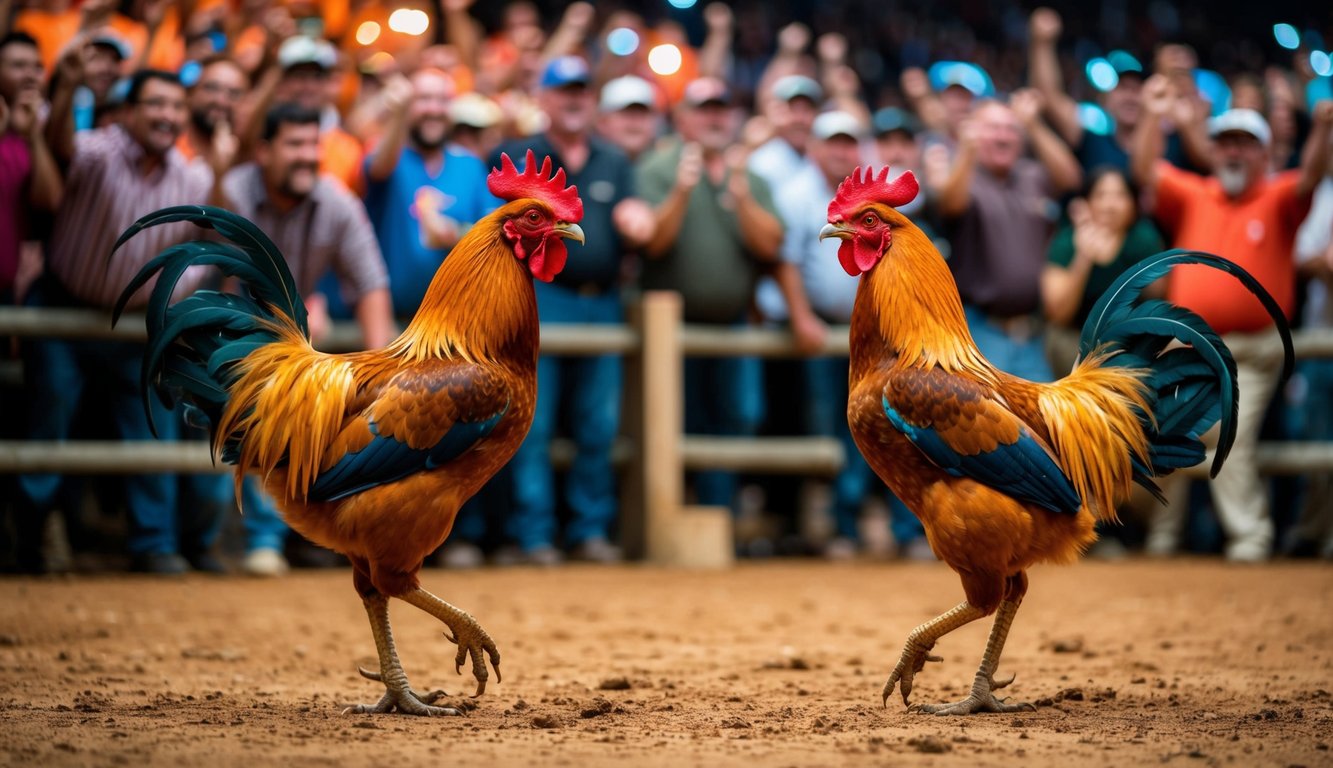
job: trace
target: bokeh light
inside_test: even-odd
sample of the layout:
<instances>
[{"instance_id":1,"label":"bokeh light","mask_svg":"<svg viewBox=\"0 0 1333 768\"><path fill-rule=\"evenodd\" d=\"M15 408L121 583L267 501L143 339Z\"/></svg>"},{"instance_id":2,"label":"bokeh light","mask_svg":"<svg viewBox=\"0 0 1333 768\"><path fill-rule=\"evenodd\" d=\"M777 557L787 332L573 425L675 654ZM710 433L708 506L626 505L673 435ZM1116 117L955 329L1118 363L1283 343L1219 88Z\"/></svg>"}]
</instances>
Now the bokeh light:
<instances>
[{"instance_id":1,"label":"bokeh light","mask_svg":"<svg viewBox=\"0 0 1333 768\"><path fill-rule=\"evenodd\" d=\"M399 33L416 36L424 34L429 26L429 16L423 11L416 9L399 8L390 15L388 22L389 29Z\"/></svg>"},{"instance_id":2,"label":"bokeh light","mask_svg":"<svg viewBox=\"0 0 1333 768\"><path fill-rule=\"evenodd\" d=\"M691 8L696 4L697 0L668 0L669 4L674 7L680 9L687 9Z\"/></svg>"},{"instance_id":3,"label":"bokeh light","mask_svg":"<svg viewBox=\"0 0 1333 768\"><path fill-rule=\"evenodd\" d=\"M372 45L379 37L382 30L380 24L374 21L365 21L356 29L355 38L358 44L365 46Z\"/></svg>"},{"instance_id":4,"label":"bokeh light","mask_svg":"<svg viewBox=\"0 0 1333 768\"><path fill-rule=\"evenodd\" d=\"M675 74L680 70L682 63L682 55L680 49L675 44L661 44L651 49L648 55L648 63L651 70L659 76L670 76Z\"/></svg>"},{"instance_id":5,"label":"bokeh light","mask_svg":"<svg viewBox=\"0 0 1333 768\"><path fill-rule=\"evenodd\" d=\"M1323 77L1333 74L1333 60L1328 52L1322 51L1313 51L1310 55L1310 63L1312 71L1317 75Z\"/></svg>"},{"instance_id":6,"label":"bokeh light","mask_svg":"<svg viewBox=\"0 0 1333 768\"><path fill-rule=\"evenodd\" d=\"M1273 33L1277 43L1284 48L1291 50L1297 49L1300 45L1300 35L1294 26L1288 23L1279 23L1273 25Z\"/></svg>"},{"instance_id":7,"label":"bokeh light","mask_svg":"<svg viewBox=\"0 0 1333 768\"><path fill-rule=\"evenodd\" d=\"M620 27L610 31L607 36L607 48L615 56L628 56L637 51L640 43L639 35L633 30L626 27Z\"/></svg>"},{"instance_id":8,"label":"bokeh light","mask_svg":"<svg viewBox=\"0 0 1333 768\"><path fill-rule=\"evenodd\" d=\"M1108 136L1114 133L1114 122L1107 112L1098 105L1092 103L1084 102L1078 104L1078 118L1081 126L1090 133L1101 136Z\"/></svg>"},{"instance_id":9,"label":"bokeh light","mask_svg":"<svg viewBox=\"0 0 1333 768\"><path fill-rule=\"evenodd\" d=\"M1117 86L1119 77L1114 67L1106 58L1094 58L1088 62L1085 69L1087 78L1094 88L1102 92L1109 92Z\"/></svg>"}]
</instances>

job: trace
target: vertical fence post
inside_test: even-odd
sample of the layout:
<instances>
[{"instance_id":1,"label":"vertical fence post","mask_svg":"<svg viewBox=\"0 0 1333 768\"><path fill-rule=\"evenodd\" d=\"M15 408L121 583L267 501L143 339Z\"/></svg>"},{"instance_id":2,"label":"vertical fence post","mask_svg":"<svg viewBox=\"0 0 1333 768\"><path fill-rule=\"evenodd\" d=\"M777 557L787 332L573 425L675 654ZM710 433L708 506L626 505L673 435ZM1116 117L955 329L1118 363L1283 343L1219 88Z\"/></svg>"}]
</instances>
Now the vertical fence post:
<instances>
[{"instance_id":1,"label":"vertical fence post","mask_svg":"<svg viewBox=\"0 0 1333 768\"><path fill-rule=\"evenodd\" d=\"M622 533L627 554L659 563L670 561L674 548L673 537L680 513L683 476L681 437L683 430L683 376L680 334L681 300L675 292L647 292L631 313L631 321L641 337L638 351L627 366L625 431L629 434L634 446L632 462L627 474Z\"/></svg>"}]
</instances>

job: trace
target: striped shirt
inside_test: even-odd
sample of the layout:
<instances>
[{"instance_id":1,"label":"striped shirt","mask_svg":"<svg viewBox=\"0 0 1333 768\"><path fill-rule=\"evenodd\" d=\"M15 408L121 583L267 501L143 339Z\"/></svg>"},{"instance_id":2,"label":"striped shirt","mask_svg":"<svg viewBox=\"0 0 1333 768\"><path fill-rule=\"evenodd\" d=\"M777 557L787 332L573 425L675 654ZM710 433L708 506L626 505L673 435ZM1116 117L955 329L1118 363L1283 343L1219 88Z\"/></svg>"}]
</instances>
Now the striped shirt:
<instances>
[{"instance_id":1,"label":"striped shirt","mask_svg":"<svg viewBox=\"0 0 1333 768\"><path fill-rule=\"evenodd\" d=\"M139 269L168 246L203 237L204 231L186 222L163 225L143 231L111 255L116 238L141 216L168 206L206 203L212 186L212 171L203 161L187 163L173 147L148 175L140 170L145 150L119 125L75 134L75 152L66 176L64 196L55 219L47 256L47 268L73 297L92 306L110 308ZM208 267L192 267L180 280L174 295L178 299L191 293L209 277ZM130 308L143 307L157 278L152 279L129 303Z\"/></svg>"},{"instance_id":2,"label":"striped shirt","mask_svg":"<svg viewBox=\"0 0 1333 768\"><path fill-rule=\"evenodd\" d=\"M332 177L321 176L308 196L290 210L281 211L269 200L260 168L254 163L247 163L234 169L224 177L223 188L233 211L249 219L274 241L287 262L302 298L314 292L321 278L332 269L338 278L346 300L353 301L371 291L387 287L389 283L386 265L363 203Z\"/></svg>"}]
</instances>

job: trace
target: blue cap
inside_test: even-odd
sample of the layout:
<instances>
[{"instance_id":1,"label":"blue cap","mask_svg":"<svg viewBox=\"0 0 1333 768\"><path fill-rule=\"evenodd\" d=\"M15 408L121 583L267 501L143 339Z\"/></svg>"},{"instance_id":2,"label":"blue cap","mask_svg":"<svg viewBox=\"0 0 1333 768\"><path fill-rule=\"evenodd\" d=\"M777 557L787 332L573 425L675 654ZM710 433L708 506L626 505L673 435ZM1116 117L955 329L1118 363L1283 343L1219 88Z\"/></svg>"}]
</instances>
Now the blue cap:
<instances>
[{"instance_id":1,"label":"blue cap","mask_svg":"<svg viewBox=\"0 0 1333 768\"><path fill-rule=\"evenodd\" d=\"M990 77L983 68L970 62L952 61L939 61L929 67L928 78L934 90L941 91L951 86L961 86L977 97L995 96L995 90Z\"/></svg>"},{"instance_id":2,"label":"blue cap","mask_svg":"<svg viewBox=\"0 0 1333 768\"><path fill-rule=\"evenodd\" d=\"M571 85L588 85L591 80L591 73L587 62L581 57L570 55L565 55L554 59L548 64L543 72L540 82L541 88L559 88Z\"/></svg>"}]
</instances>

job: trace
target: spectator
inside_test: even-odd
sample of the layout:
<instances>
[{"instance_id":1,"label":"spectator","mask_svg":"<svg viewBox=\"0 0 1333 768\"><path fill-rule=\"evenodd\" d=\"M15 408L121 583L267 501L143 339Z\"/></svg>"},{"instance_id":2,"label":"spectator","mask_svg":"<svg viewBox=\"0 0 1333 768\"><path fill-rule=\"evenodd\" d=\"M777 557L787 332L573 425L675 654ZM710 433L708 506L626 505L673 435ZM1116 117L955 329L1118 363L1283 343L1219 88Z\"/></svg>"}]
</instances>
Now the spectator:
<instances>
[{"instance_id":1,"label":"spectator","mask_svg":"<svg viewBox=\"0 0 1333 768\"><path fill-rule=\"evenodd\" d=\"M324 298L317 292L316 279L333 269L343 288L343 295L355 297L354 310L366 348L384 347L394 336L386 268L362 202L335 180L319 174L319 113L293 104L281 104L269 109L255 162L243 164L227 174L223 186L234 211L251 220L272 239L285 258L307 306L312 339L318 343L330 326ZM268 576L284 573L288 567L282 551L287 528L268 499L249 477L245 482L244 516L247 552L241 566L248 574ZM213 498L223 498L230 493L231 478L223 476Z\"/></svg>"},{"instance_id":2,"label":"spectator","mask_svg":"<svg viewBox=\"0 0 1333 768\"><path fill-rule=\"evenodd\" d=\"M232 60L224 56L215 56L200 63L199 77L188 89L187 100L189 119L177 147L185 158L192 159L205 156L220 125L226 124L230 130L243 137L247 131L236 126L236 108L246 94L249 83L244 71Z\"/></svg>"},{"instance_id":3,"label":"spectator","mask_svg":"<svg viewBox=\"0 0 1333 768\"><path fill-rule=\"evenodd\" d=\"M487 97L475 92L458 95L450 104L447 116L452 127L449 133L449 141L454 148L480 160L489 157L500 141L500 125L503 115L498 105Z\"/></svg>"},{"instance_id":4,"label":"spectator","mask_svg":"<svg viewBox=\"0 0 1333 768\"><path fill-rule=\"evenodd\" d=\"M1047 263L1041 275L1042 303L1047 324L1047 352L1053 371L1061 377L1071 370L1078 353L1078 337L1093 305L1121 273L1140 260L1163 250L1162 240L1153 224L1138 212L1138 191L1119 167L1107 165L1093 170L1087 180L1081 197L1070 202L1069 222L1056 233L1047 251Z\"/></svg>"},{"instance_id":5,"label":"spectator","mask_svg":"<svg viewBox=\"0 0 1333 768\"><path fill-rule=\"evenodd\" d=\"M746 170L744 151L734 145L738 126L727 85L714 78L698 78L687 85L675 117L679 134L645 156L638 166L638 190L644 199L657 206L657 225L646 247L642 286L646 290L676 290L683 295L684 321L726 327L744 326L760 266L776 262L784 234L767 183ZM689 434L754 435L764 414L761 367L755 358L699 358L686 360L686 429ZM694 489L699 503L731 507L737 483L733 474L721 471L697 472Z\"/></svg>"},{"instance_id":6,"label":"spectator","mask_svg":"<svg viewBox=\"0 0 1333 768\"><path fill-rule=\"evenodd\" d=\"M980 101L960 128L958 147L951 162L944 159L945 148L939 144L926 151L927 182L933 189L951 248L949 264L962 298L969 328L982 354L1001 370L1033 381L1050 381L1052 376L1043 347L1040 317L1040 280L1046 243L1055 217L1053 196L1079 187L1080 167L1063 143L1039 118L1040 96L1029 89L1012 96L1012 107L996 101ZM1038 160L1022 157L1025 132Z\"/></svg>"},{"instance_id":7,"label":"spectator","mask_svg":"<svg viewBox=\"0 0 1333 768\"><path fill-rule=\"evenodd\" d=\"M626 75L607 82L602 88L599 101L600 114L597 127L599 135L619 148L631 163L636 162L656 141L662 126L662 116L658 108L658 97L655 89L647 80L633 75Z\"/></svg>"},{"instance_id":8,"label":"spectator","mask_svg":"<svg viewBox=\"0 0 1333 768\"><path fill-rule=\"evenodd\" d=\"M1059 136L1072 148L1085 172L1107 165L1129 172L1129 154L1135 129L1143 113L1141 90L1144 75L1141 64L1129 54L1121 51L1107 58L1116 75L1115 86L1101 92L1100 101L1114 127L1114 132L1108 135L1086 130L1080 117L1079 104L1069 95L1062 82L1056 46L1062 30L1062 20L1058 13L1048 8L1039 8L1032 13L1029 24L1029 83L1043 95L1043 113ZM1207 157L1208 140L1203 131L1200 114L1196 116L1191 104L1181 101L1171 116L1179 127L1167 140L1166 158L1178 167L1188 167L1189 157ZM1187 145L1193 152L1186 154Z\"/></svg>"},{"instance_id":9,"label":"spectator","mask_svg":"<svg viewBox=\"0 0 1333 768\"><path fill-rule=\"evenodd\" d=\"M173 73L143 69L133 77L126 99L129 109L127 123L74 134L70 106L73 88L82 81L76 58L66 56L64 76L54 98L47 134L58 158L67 162L65 197L57 213L47 255L47 270L26 300L30 306L110 308L136 271L165 247L198 236L198 230L184 223L155 228L107 257L116 238L139 217L165 206L222 201L218 183L235 153L235 138L225 131L217 135L207 164L186 164L174 147L186 120L185 91ZM142 344L93 340L39 339L25 345L24 357L30 424L29 439L66 440L84 392L91 382L108 395L120 438L130 440L150 439L151 429L138 393ZM134 570L160 574L182 574L192 565L211 570L215 565L207 556L208 541L181 541L178 531L175 478L169 475L133 475L125 478L131 525L129 544ZM61 478L55 474L20 476L20 516L28 549L53 505ZM151 401L160 438L177 438L176 422L155 399ZM183 277L176 296L186 295L201 283L207 273L192 271ZM147 292L140 291L130 302L130 309L143 307ZM25 566L31 570L43 567L29 555Z\"/></svg>"},{"instance_id":10,"label":"spectator","mask_svg":"<svg viewBox=\"0 0 1333 768\"><path fill-rule=\"evenodd\" d=\"M320 149L321 173L335 178L351 191L361 193L365 188L362 164L365 154L360 141L341 127L339 114L332 100L332 72L337 63L337 52L328 41L298 34L284 41L278 51L277 60L281 75L274 92L274 99L281 103L291 102L320 112L321 118ZM261 103L260 108L267 110L268 105Z\"/></svg>"},{"instance_id":11,"label":"spectator","mask_svg":"<svg viewBox=\"0 0 1333 768\"><path fill-rule=\"evenodd\" d=\"M810 141L812 126L824 96L822 88L816 81L803 75L794 74L775 79L767 98L763 100L761 112L768 116L774 135L753 151L748 162L749 170L764 179L771 189L775 189L807 167L806 150Z\"/></svg>"},{"instance_id":12,"label":"spectator","mask_svg":"<svg viewBox=\"0 0 1333 768\"><path fill-rule=\"evenodd\" d=\"M1137 179L1155 193L1154 214L1176 247L1199 250L1229 258L1253 274L1288 314L1294 309L1295 266L1292 259L1296 229L1310 207L1312 193L1327 165L1333 101L1316 104L1314 123L1299 170L1270 175L1268 151L1271 135L1267 122L1255 111L1243 109L1230 110L1211 120L1208 126L1217 150L1214 173L1206 177L1183 171L1161 160L1164 140L1158 122L1171 110L1175 97L1166 77L1153 76L1145 85L1145 106L1151 119L1140 123L1135 139L1133 166ZM1255 456L1259 429L1281 369L1282 347L1266 310L1232 278L1202 267L1174 268L1168 282L1168 299L1199 314L1222 338L1236 359L1239 387L1237 437L1225 467L1211 482L1215 509L1227 535L1226 556L1231 561L1251 562L1268 560L1275 535L1265 485L1261 482ZM1185 482L1174 477L1162 485L1169 503L1152 519L1147 546L1150 553L1165 554L1176 550L1183 522Z\"/></svg>"},{"instance_id":13,"label":"spectator","mask_svg":"<svg viewBox=\"0 0 1333 768\"><path fill-rule=\"evenodd\" d=\"M609 542L618 511L611 452L619 424L622 371L618 355L562 358L542 354L538 363L538 398L530 431L510 464L514 501L505 526L507 538L516 543L518 551L504 551L501 560L550 565L561 559L554 545L556 533L556 491L549 450L560 413L567 413L577 453L564 485L564 497L572 516L563 538L575 560L607 563L621 560L620 550ZM597 109L588 66L580 57L566 56L552 60L543 74L537 99L549 122L545 133L503 145L499 149L517 158L530 148L538 159L548 155L582 194L585 215L580 223L588 239L583 245L570 246L567 265L552 283L534 283L542 323L620 324L623 320L619 286L626 251L645 242L654 230L652 210L635 196L632 169L621 150L591 135Z\"/></svg>"},{"instance_id":14,"label":"spectator","mask_svg":"<svg viewBox=\"0 0 1333 768\"><path fill-rule=\"evenodd\" d=\"M15 290L20 261L21 245L27 234L28 210L35 209L53 211L59 203L62 187L60 174L43 135L40 114L43 104L40 88L43 72L36 42L29 35L19 32L0 38L0 305L12 304L17 297Z\"/></svg>"}]
</instances>

